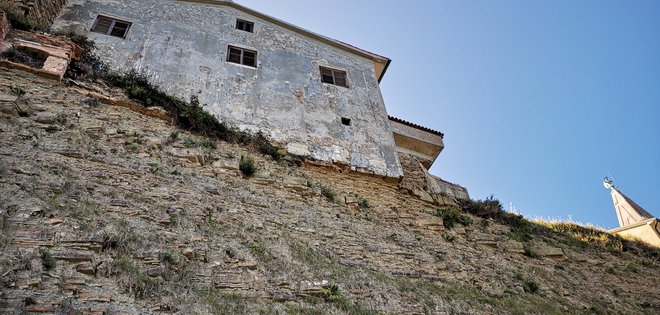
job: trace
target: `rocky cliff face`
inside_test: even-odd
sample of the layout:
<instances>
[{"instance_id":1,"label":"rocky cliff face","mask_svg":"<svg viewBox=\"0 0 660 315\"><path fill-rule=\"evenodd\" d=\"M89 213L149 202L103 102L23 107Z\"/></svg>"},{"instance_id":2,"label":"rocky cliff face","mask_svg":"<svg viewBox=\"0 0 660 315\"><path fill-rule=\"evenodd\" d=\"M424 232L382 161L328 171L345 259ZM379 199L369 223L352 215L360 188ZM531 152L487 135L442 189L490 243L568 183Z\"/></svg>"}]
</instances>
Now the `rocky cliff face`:
<instances>
[{"instance_id":1,"label":"rocky cliff face","mask_svg":"<svg viewBox=\"0 0 660 315\"><path fill-rule=\"evenodd\" d=\"M418 196L382 179L306 163L296 165L291 161L273 161L244 147L205 139L173 127L159 111L134 112L138 106L122 99L121 93L96 85L84 86L46 81L28 74L0 69L0 313L126 314L178 313L183 314L379 314L469 314L660 313L657 252L586 240L576 233L517 233L516 227L460 213L454 227L437 214L438 202ZM252 156L260 170L252 177L244 177L238 167L241 156ZM451 209L454 201L449 197L441 208Z\"/></svg>"}]
</instances>

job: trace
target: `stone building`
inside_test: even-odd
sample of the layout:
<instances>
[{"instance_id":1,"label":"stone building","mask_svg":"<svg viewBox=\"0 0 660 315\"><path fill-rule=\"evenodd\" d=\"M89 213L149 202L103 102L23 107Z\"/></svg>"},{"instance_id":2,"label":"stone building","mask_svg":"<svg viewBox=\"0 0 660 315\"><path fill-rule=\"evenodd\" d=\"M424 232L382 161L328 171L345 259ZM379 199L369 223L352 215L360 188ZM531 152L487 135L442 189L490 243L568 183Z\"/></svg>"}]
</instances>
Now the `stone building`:
<instances>
[{"instance_id":1,"label":"stone building","mask_svg":"<svg viewBox=\"0 0 660 315\"><path fill-rule=\"evenodd\" d=\"M427 170L444 147L442 133L388 116L379 85L390 63L390 59L303 29L228 0L143 0L139 1L69 0L51 27L56 31L83 34L96 42L99 55L115 69L145 73L152 81L166 91L182 98L198 95L207 110L219 119L245 130L260 131L285 146L288 152L315 160L349 166L353 170L390 178L402 178L406 172L401 159L414 158L415 173L420 165L426 181L418 186L462 198L467 198L467 191L462 187L445 182L430 175Z\"/></svg>"}]
</instances>

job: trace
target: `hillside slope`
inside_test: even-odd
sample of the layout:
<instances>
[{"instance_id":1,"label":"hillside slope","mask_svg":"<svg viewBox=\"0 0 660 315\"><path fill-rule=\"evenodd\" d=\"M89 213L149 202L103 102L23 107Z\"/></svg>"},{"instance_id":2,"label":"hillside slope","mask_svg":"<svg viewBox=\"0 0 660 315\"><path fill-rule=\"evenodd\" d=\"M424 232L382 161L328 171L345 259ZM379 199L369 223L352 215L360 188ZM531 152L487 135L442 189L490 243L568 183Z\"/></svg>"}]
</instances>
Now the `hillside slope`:
<instances>
[{"instance_id":1,"label":"hillside slope","mask_svg":"<svg viewBox=\"0 0 660 315\"><path fill-rule=\"evenodd\" d=\"M555 314L660 313L658 251L621 244L592 241L583 241L573 229L563 233L539 227L527 235L519 235L511 226L474 216L450 229L436 213L438 208L379 178L291 160L272 161L246 147L210 140L179 130L164 120L141 114L125 107L100 103L92 94L126 105L120 92L96 85L87 88L44 80L28 74L0 69L0 313L142 314L163 313L198 314L379 314ZM246 179L239 169L240 156L253 157L260 171Z\"/></svg>"}]
</instances>

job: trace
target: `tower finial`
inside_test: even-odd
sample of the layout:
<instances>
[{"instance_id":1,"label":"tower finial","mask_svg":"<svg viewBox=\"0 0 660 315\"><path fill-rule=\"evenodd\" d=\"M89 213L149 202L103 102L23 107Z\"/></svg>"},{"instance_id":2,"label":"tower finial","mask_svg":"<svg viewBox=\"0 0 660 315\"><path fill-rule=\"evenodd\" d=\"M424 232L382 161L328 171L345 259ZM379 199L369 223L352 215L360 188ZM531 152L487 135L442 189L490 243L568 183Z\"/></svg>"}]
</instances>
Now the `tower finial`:
<instances>
[{"instance_id":1,"label":"tower finial","mask_svg":"<svg viewBox=\"0 0 660 315\"><path fill-rule=\"evenodd\" d=\"M610 189L610 190L614 189L614 182L607 177L605 177L603 181L603 184L606 189Z\"/></svg>"}]
</instances>

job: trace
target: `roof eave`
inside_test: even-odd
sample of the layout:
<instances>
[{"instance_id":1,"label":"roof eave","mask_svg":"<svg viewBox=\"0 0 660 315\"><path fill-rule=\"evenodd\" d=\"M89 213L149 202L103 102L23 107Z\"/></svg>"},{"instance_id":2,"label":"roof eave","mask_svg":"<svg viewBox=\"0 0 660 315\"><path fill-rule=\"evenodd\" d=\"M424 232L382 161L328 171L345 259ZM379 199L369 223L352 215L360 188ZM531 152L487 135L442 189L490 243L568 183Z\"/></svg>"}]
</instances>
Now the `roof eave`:
<instances>
[{"instance_id":1,"label":"roof eave","mask_svg":"<svg viewBox=\"0 0 660 315\"><path fill-rule=\"evenodd\" d=\"M388 115L388 119L408 126L419 130L433 134L439 136L443 139L444 139L444 133L441 132L433 129L404 120L390 115Z\"/></svg>"},{"instance_id":2,"label":"roof eave","mask_svg":"<svg viewBox=\"0 0 660 315\"><path fill-rule=\"evenodd\" d=\"M387 58L387 62L385 66L378 79L378 83L381 83L381 81L388 69L391 63L391 59Z\"/></svg>"},{"instance_id":3,"label":"roof eave","mask_svg":"<svg viewBox=\"0 0 660 315\"><path fill-rule=\"evenodd\" d=\"M642 226L652 224L654 223L659 219L655 218L651 218L629 225L612 229L608 230L609 233L616 233L635 228Z\"/></svg>"}]
</instances>

